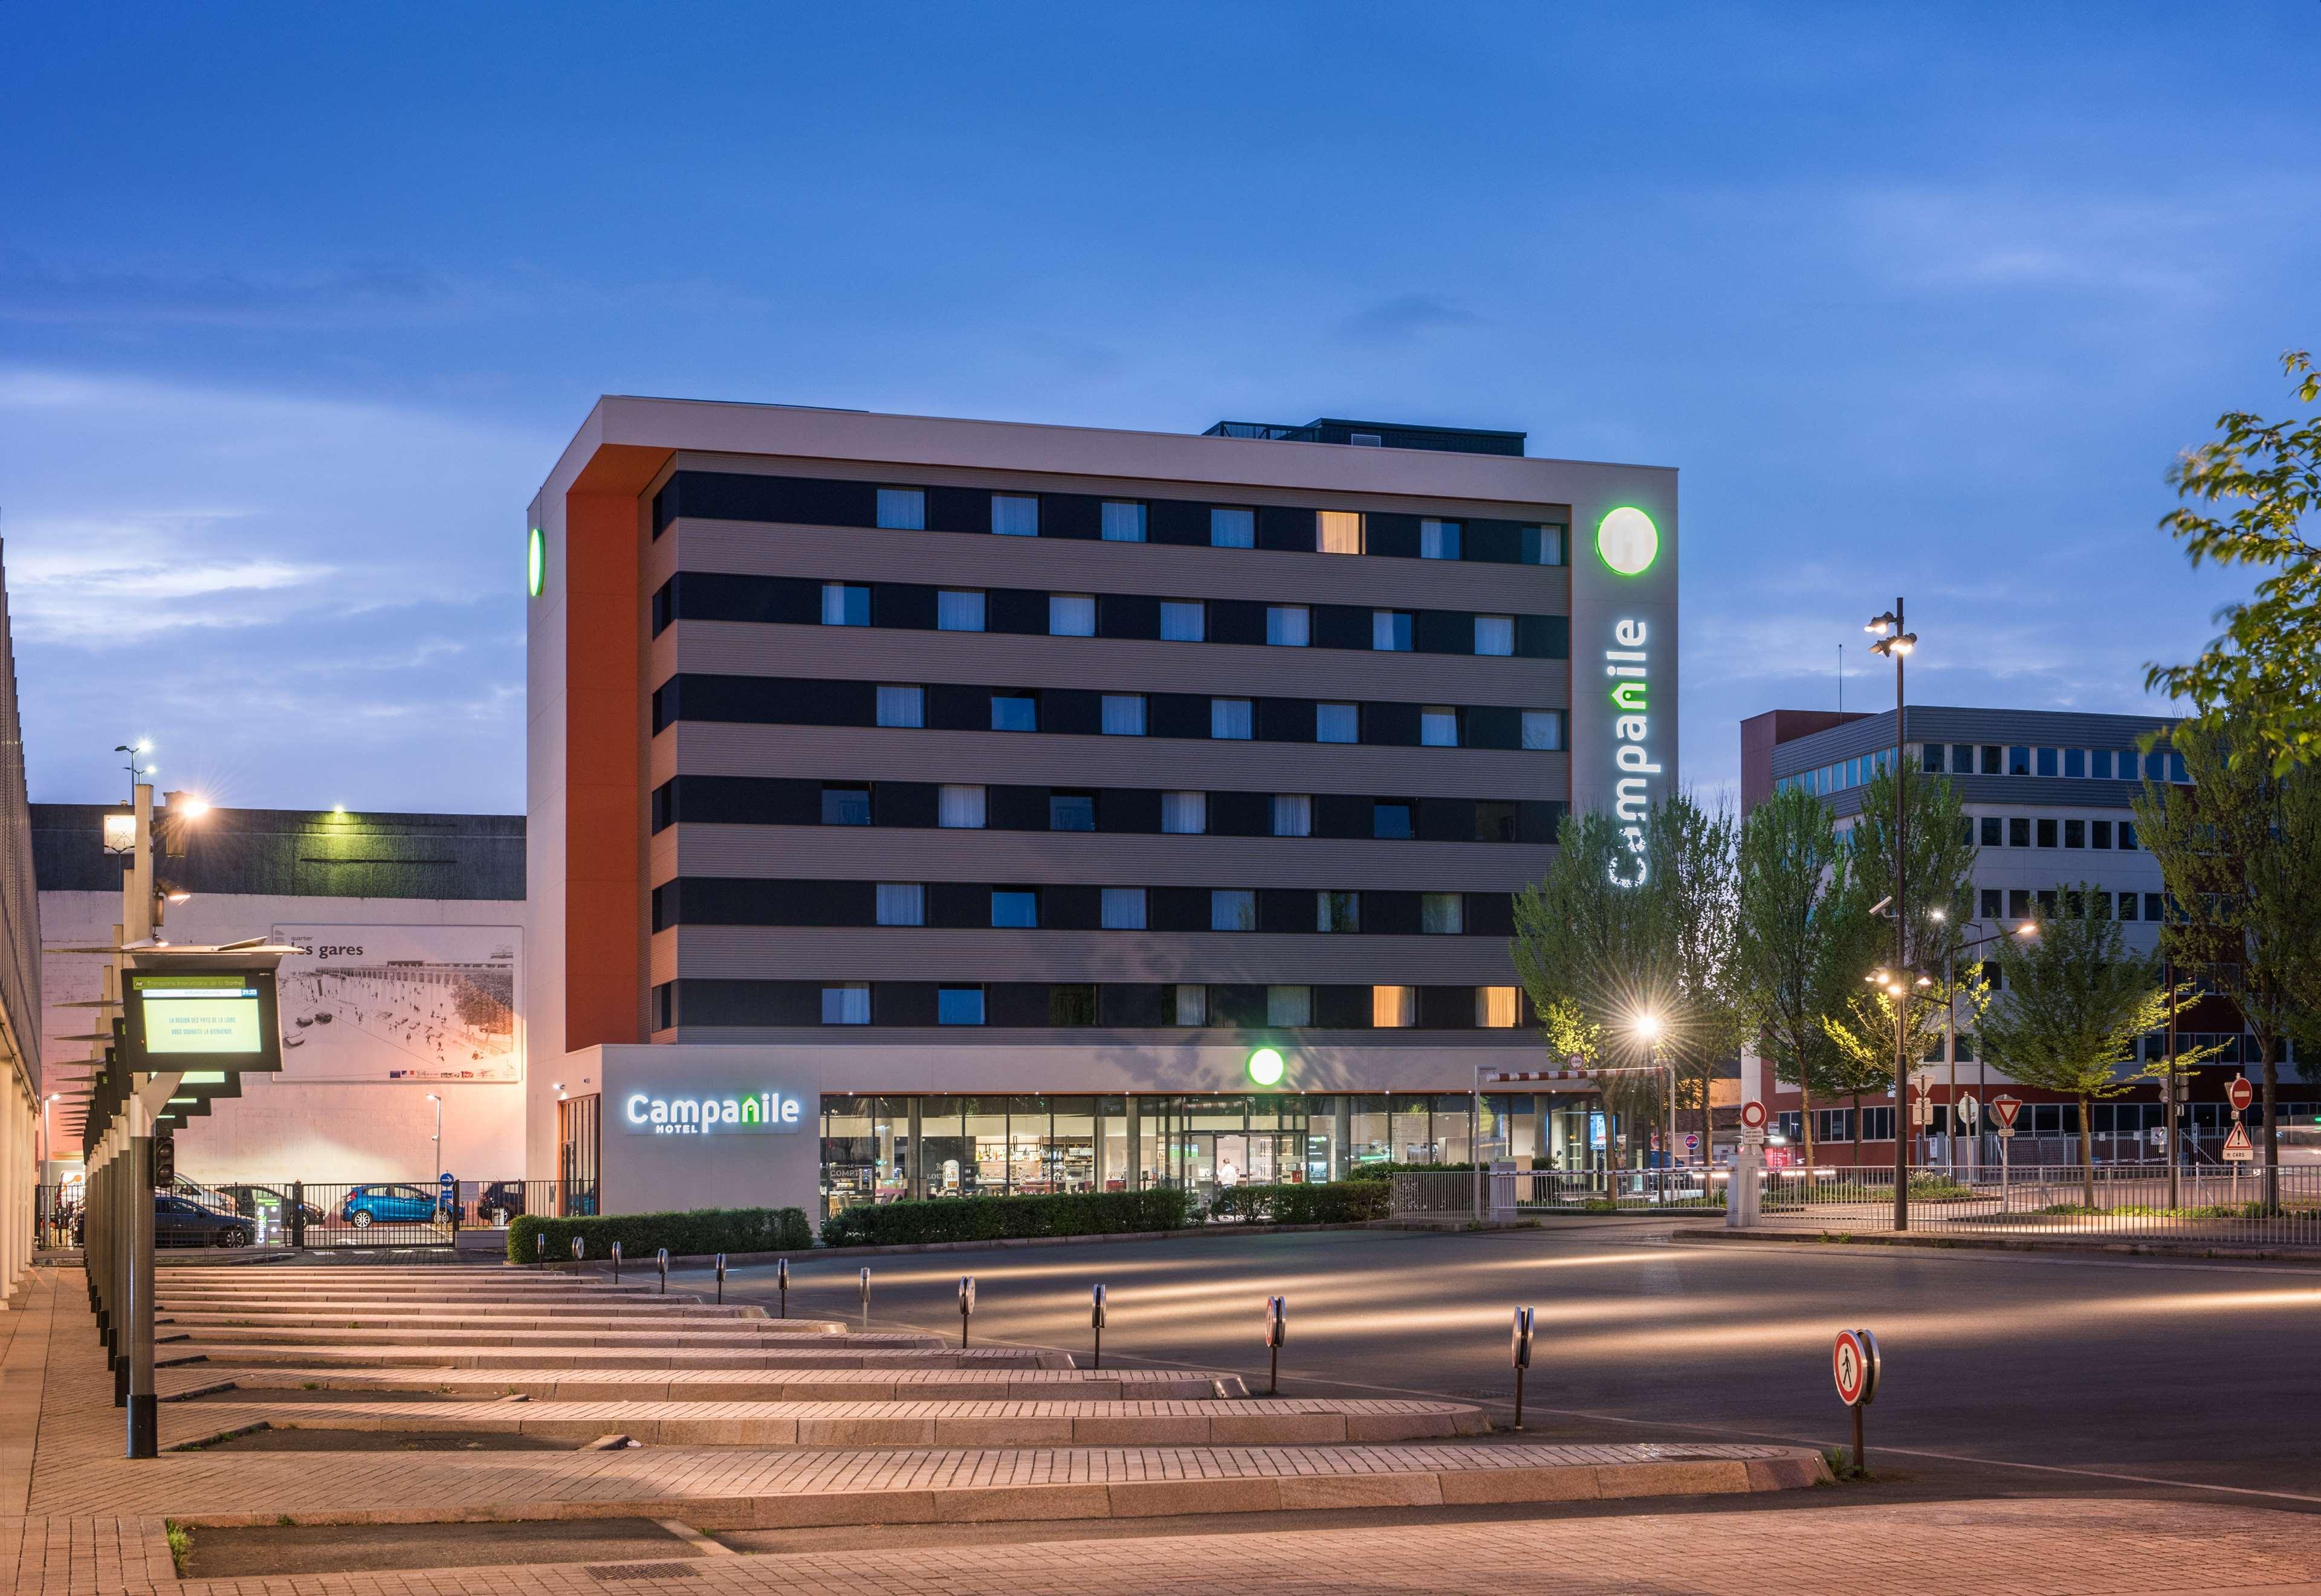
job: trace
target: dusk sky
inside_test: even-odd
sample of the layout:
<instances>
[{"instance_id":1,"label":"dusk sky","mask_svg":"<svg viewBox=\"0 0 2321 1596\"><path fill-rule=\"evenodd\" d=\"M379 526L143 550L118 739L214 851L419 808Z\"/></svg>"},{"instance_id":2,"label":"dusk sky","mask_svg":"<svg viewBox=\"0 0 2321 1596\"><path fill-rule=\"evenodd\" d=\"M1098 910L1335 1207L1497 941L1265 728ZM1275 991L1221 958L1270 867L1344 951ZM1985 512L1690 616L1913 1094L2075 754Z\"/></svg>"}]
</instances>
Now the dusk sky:
<instances>
[{"instance_id":1,"label":"dusk sky","mask_svg":"<svg viewBox=\"0 0 2321 1596\"><path fill-rule=\"evenodd\" d=\"M0 36L0 516L35 800L118 797L118 741L153 736L162 784L240 805L505 811L523 808L523 509L596 395L609 391L1190 431L1224 417L1297 422L1323 414L1524 429L1533 455L1646 462L1681 469L1685 778L1710 791L1737 780L1737 720L1765 708L1834 706L1843 642L1848 708L1891 705L1891 673L1869 673L1860 622L1903 593L1920 638L1911 697L1928 703L2144 711L2144 666L2193 655L2235 583L2191 572L2154 522L2173 503L2162 474L2227 408L2289 409L2277 356L2321 343L2319 5L2309 0L2184 5L1289 5L15 6Z\"/></svg>"}]
</instances>

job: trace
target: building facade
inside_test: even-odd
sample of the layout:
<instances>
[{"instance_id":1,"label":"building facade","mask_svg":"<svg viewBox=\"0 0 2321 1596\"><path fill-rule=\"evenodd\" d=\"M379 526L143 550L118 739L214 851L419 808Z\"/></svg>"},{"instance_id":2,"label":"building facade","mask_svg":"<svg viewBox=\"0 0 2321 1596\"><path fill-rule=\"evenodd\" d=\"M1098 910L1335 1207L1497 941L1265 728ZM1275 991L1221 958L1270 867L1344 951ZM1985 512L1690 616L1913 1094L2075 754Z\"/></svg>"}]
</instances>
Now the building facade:
<instances>
[{"instance_id":1,"label":"building facade","mask_svg":"<svg viewBox=\"0 0 2321 1596\"><path fill-rule=\"evenodd\" d=\"M1520 435L1327 421L1301 429L1233 422L1192 436L610 397L599 403L531 507L530 705L532 1173L601 1181L606 1211L769 1201L817 1211L898 1197L1325 1177L1356 1160L1466 1157L1477 1066L1535 1068L1540 1055L1506 949L1514 892L1540 875L1573 805L1641 812L1676 782L1676 493L1672 470L1525 458ZM1479 1132L1487 1150L1584 1157L1588 1117L1529 1096L1493 1101Z\"/></svg>"}]
</instances>

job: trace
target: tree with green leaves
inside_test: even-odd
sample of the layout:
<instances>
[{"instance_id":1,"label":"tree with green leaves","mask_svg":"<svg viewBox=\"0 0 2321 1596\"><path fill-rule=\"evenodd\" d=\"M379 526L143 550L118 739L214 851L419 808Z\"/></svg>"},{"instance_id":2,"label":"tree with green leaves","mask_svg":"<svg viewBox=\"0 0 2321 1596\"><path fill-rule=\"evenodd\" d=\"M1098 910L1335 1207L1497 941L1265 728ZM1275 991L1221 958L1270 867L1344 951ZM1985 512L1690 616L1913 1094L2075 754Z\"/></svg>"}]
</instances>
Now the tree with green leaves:
<instances>
[{"instance_id":1,"label":"tree with green leaves","mask_svg":"<svg viewBox=\"0 0 2321 1596\"><path fill-rule=\"evenodd\" d=\"M1661 1057L1673 1066L1681 1105L1697 1108L1704 1160L1714 1146L1710 1102L1713 1082L1724 1063L1736 1057L1744 1034L1743 1011L1734 983L1734 948L1738 927L1738 899L1735 870L1738 823L1728 808L1708 809L1685 793L1655 808L1644 829L1651 875L1643 889L1654 900L1654 922L1662 941L1672 995L1662 1006Z\"/></svg>"},{"instance_id":2,"label":"tree with green leaves","mask_svg":"<svg viewBox=\"0 0 2321 1596\"><path fill-rule=\"evenodd\" d=\"M2071 1095L2079 1107L2080 1152L2087 1207L2096 1206L2092 1149L2092 1102L2122 1095L2144 1078L2166 1071L2165 1061L2136 1062L2136 1039L2160 1027L2193 995L2192 983L2165 984L2159 958L2129 951L2107 896L2084 883L2058 888L2055 909L2042 919L2036 939L2008 938L1998 945L1999 991L1980 1019L1977 1030L1987 1056L2017 1084ZM2178 1068L2208 1055L2178 1053Z\"/></svg>"},{"instance_id":3,"label":"tree with green leaves","mask_svg":"<svg viewBox=\"0 0 2321 1596\"><path fill-rule=\"evenodd\" d=\"M2148 667L2147 685L2191 703L2213 729L2232 725L2231 757L2264 760L2276 775L2321 761L2321 550L2307 523L2321 503L2321 411L2274 422L2237 410L2220 416L2216 439L2183 454L2168 474L2182 502L2159 523L2185 546L2189 562L2266 570L2248 602L2224 606L2216 618L2225 629L2191 665ZM2281 358L2298 403L2309 406L2321 399L2321 378L2307 351L2291 351Z\"/></svg>"}]
</instances>

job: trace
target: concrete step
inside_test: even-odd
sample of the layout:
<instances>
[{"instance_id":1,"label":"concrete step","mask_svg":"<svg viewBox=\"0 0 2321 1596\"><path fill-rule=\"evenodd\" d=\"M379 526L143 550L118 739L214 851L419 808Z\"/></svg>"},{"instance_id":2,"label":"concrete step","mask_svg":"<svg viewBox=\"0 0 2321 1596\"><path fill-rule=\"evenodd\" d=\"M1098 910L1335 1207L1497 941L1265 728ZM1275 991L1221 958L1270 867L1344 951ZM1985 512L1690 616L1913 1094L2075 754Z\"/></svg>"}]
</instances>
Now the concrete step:
<instances>
[{"instance_id":1,"label":"concrete step","mask_svg":"<svg viewBox=\"0 0 2321 1596\"><path fill-rule=\"evenodd\" d=\"M755 1351L672 1349L665 1347L621 1349L486 1347L478 1348L256 1343L221 1339L163 1343L156 1347L156 1364L176 1365L195 1360L251 1366L269 1365L344 1368L794 1369L878 1369L1006 1367L1072 1368L1069 1354L1008 1347L944 1349L939 1346L881 1348L815 1347Z\"/></svg>"},{"instance_id":2,"label":"concrete step","mask_svg":"<svg viewBox=\"0 0 2321 1596\"><path fill-rule=\"evenodd\" d=\"M755 1303L716 1304L674 1299L608 1300L593 1298L473 1300L415 1294L330 1297L304 1293L278 1296L190 1295L163 1291L155 1293L158 1309L185 1312L250 1314L442 1313L495 1317L576 1315L596 1319L764 1319L771 1317Z\"/></svg>"},{"instance_id":3,"label":"concrete step","mask_svg":"<svg viewBox=\"0 0 2321 1596\"><path fill-rule=\"evenodd\" d=\"M690 1317L657 1319L649 1315L602 1315L580 1310L569 1314L442 1312L358 1309L307 1313L173 1309L164 1306L156 1310L156 1323L188 1328L241 1327L272 1329L457 1330L562 1331L604 1333L646 1331L689 1338L709 1328L725 1333L746 1331L756 1336L809 1339L848 1333L848 1327L840 1321L796 1319L787 1320L715 1319Z\"/></svg>"},{"instance_id":4,"label":"concrete step","mask_svg":"<svg viewBox=\"0 0 2321 1596\"><path fill-rule=\"evenodd\" d=\"M781 1321L764 1321L761 1328L696 1329L675 1324L648 1330L572 1328L389 1328L344 1319L309 1327L275 1327L222 1322L156 1328L158 1344L177 1339L228 1339L247 1344L331 1345L355 1337L370 1347L599 1348L681 1347L708 1350L814 1346L905 1347L943 1345L943 1338L921 1332L801 1332L780 1329Z\"/></svg>"},{"instance_id":5,"label":"concrete step","mask_svg":"<svg viewBox=\"0 0 2321 1596\"><path fill-rule=\"evenodd\" d=\"M532 1367L374 1369L196 1364L159 1370L156 1385L165 1402L199 1392L229 1389L256 1393L285 1389L425 1392L468 1398L522 1394L541 1400L585 1401L645 1400L680 1402L751 1401L864 1401L1232 1400L1249 1394L1241 1375L1194 1369L1087 1369L1031 1367L706 1369L634 1368L592 1371Z\"/></svg>"}]
</instances>

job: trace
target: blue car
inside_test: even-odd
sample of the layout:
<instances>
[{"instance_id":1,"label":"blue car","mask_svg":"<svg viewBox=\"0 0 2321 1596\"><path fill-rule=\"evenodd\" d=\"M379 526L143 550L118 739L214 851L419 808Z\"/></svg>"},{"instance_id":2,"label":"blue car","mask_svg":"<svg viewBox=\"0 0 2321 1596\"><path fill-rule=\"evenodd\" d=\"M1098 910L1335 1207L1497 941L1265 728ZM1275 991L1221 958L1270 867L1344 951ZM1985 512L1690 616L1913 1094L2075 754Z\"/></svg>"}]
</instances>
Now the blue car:
<instances>
[{"instance_id":1,"label":"blue car","mask_svg":"<svg viewBox=\"0 0 2321 1596\"><path fill-rule=\"evenodd\" d=\"M340 1218L360 1229L377 1222L432 1222L439 1217L440 1202L436 1192L408 1184L362 1185L352 1188L341 1207Z\"/></svg>"}]
</instances>

